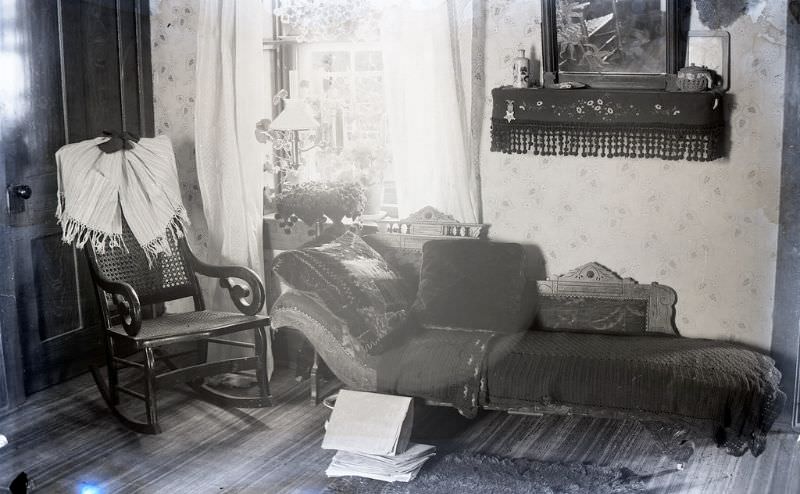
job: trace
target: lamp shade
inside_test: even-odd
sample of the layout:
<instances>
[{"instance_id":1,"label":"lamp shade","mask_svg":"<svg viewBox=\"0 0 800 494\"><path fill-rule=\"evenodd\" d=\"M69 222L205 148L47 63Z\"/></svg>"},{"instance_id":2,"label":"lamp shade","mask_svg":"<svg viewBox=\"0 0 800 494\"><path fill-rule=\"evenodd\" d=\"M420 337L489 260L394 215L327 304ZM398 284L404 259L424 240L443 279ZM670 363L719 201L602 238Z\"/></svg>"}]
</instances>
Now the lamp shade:
<instances>
[{"instance_id":1,"label":"lamp shade","mask_svg":"<svg viewBox=\"0 0 800 494\"><path fill-rule=\"evenodd\" d=\"M302 130L317 128L319 124L313 117L310 109L303 100L288 98L284 100L284 109L275 119L270 125L270 129L283 131Z\"/></svg>"}]
</instances>

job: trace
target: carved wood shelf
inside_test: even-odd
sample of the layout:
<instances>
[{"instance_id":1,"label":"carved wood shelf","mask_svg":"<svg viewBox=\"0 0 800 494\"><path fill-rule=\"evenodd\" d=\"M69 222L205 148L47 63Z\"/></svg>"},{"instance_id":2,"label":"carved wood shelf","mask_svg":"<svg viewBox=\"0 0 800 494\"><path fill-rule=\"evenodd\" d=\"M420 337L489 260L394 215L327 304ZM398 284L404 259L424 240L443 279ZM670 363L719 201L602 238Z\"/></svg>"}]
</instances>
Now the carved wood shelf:
<instances>
[{"instance_id":1,"label":"carved wood shelf","mask_svg":"<svg viewBox=\"0 0 800 494\"><path fill-rule=\"evenodd\" d=\"M378 221L378 233L386 234L464 238L485 238L489 224L465 223L460 222L450 215L441 212L431 206L427 206L403 219L387 219Z\"/></svg>"}]
</instances>

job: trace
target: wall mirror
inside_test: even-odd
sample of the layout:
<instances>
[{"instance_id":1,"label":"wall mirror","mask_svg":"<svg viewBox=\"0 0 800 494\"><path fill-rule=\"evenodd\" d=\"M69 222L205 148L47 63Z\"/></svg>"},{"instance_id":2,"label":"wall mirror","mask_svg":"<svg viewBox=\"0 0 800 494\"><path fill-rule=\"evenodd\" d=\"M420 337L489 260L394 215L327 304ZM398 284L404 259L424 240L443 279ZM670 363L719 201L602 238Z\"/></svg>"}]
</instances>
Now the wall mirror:
<instances>
[{"instance_id":1,"label":"wall mirror","mask_svg":"<svg viewBox=\"0 0 800 494\"><path fill-rule=\"evenodd\" d=\"M642 88L665 89L668 74L675 74L683 64L686 44L685 25L688 21L686 0L542 0L543 65L545 85L552 85L557 82L578 82L599 88Z\"/></svg>"}]
</instances>

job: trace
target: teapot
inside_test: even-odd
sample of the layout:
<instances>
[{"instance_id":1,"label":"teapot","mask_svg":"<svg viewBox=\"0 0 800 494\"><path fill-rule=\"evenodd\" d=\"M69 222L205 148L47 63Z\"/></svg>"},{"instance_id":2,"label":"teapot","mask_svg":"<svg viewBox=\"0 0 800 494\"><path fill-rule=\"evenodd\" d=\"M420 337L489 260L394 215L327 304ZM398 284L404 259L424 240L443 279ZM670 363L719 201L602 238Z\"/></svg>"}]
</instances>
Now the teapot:
<instances>
[{"instance_id":1,"label":"teapot","mask_svg":"<svg viewBox=\"0 0 800 494\"><path fill-rule=\"evenodd\" d=\"M682 91L689 92L699 92L714 88L715 83L713 75L713 71L704 66L696 66L693 62L690 66L682 68L678 71L676 83L678 88Z\"/></svg>"}]
</instances>

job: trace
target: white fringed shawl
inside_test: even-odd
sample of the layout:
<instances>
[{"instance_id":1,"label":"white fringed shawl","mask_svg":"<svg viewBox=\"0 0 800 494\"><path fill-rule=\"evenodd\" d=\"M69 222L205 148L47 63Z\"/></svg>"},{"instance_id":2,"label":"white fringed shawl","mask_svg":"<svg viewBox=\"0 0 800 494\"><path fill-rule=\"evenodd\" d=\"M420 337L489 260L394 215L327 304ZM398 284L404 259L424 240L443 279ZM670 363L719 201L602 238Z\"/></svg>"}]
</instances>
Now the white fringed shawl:
<instances>
[{"instance_id":1,"label":"white fringed shawl","mask_svg":"<svg viewBox=\"0 0 800 494\"><path fill-rule=\"evenodd\" d=\"M81 249L88 241L98 253L108 248L124 247L122 240L122 218L123 214L134 236L145 252L150 263L159 252L171 252L166 234L168 230L181 237L183 229L189 222L181 199L174 154L169 138L163 135L155 138L142 138L137 142L129 142L132 147L111 153L104 152L97 146L107 141L108 137L100 137L62 146L56 153L59 181L57 218L62 227L62 240Z\"/></svg>"}]
</instances>

